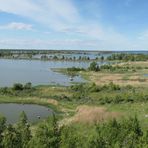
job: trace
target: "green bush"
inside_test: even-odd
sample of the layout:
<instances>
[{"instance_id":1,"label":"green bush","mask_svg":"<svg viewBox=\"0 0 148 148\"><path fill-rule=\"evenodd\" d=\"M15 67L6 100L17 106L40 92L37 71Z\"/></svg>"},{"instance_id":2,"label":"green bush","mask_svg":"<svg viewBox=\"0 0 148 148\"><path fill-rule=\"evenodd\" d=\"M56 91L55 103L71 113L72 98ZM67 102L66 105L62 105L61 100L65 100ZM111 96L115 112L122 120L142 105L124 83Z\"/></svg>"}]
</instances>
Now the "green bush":
<instances>
[{"instance_id":1,"label":"green bush","mask_svg":"<svg viewBox=\"0 0 148 148\"><path fill-rule=\"evenodd\" d=\"M99 64L98 66L97 62L93 61L95 62L90 63L90 65L88 69L91 71L97 71L95 72L100 71Z\"/></svg>"},{"instance_id":2,"label":"green bush","mask_svg":"<svg viewBox=\"0 0 148 148\"><path fill-rule=\"evenodd\" d=\"M2 87L4 88L0 88L0 93L3 94L8 94L10 92L8 87Z\"/></svg>"},{"instance_id":3,"label":"green bush","mask_svg":"<svg viewBox=\"0 0 148 148\"><path fill-rule=\"evenodd\" d=\"M71 72L70 71L76 72L81 71L85 71L85 69L83 68L73 67L71 68L67 68L67 71Z\"/></svg>"},{"instance_id":4,"label":"green bush","mask_svg":"<svg viewBox=\"0 0 148 148\"><path fill-rule=\"evenodd\" d=\"M18 83L15 83L13 86L13 90L18 90L19 91L24 89L22 84Z\"/></svg>"},{"instance_id":5,"label":"green bush","mask_svg":"<svg viewBox=\"0 0 148 148\"><path fill-rule=\"evenodd\" d=\"M33 83L29 82L24 85L24 89L31 89L32 88L32 84Z\"/></svg>"}]
</instances>

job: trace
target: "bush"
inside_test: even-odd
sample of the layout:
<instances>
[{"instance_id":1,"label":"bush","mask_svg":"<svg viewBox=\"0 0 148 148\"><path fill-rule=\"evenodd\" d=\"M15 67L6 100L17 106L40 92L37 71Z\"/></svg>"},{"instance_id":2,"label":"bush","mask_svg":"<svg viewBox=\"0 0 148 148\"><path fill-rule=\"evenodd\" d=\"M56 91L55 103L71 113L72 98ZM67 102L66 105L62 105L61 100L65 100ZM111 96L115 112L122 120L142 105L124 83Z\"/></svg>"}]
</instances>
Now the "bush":
<instances>
[{"instance_id":1,"label":"bush","mask_svg":"<svg viewBox=\"0 0 148 148\"><path fill-rule=\"evenodd\" d=\"M32 89L32 85L31 82L26 83L23 87L23 84L19 83L15 83L12 88L13 90L17 91L28 90Z\"/></svg>"},{"instance_id":2,"label":"bush","mask_svg":"<svg viewBox=\"0 0 148 148\"><path fill-rule=\"evenodd\" d=\"M23 85L19 83L17 83L13 85L13 90L23 90Z\"/></svg>"},{"instance_id":3,"label":"bush","mask_svg":"<svg viewBox=\"0 0 148 148\"><path fill-rule=\"evenodd\" d=\"M0 93L4 94L8 94L9 92L9 91L8 87L4 87L0 89Z\"/></svg>"},{"instance_id":4,"label":"bush","mask_svg":"<svg viewBox=\"0 0 148 148\"><path fill-rule=\"evenodd\" d=\"M91 63L90 64L90 65L88 69L91 71L100 71L100 69L97 63L98 62L93 62Z\"/></svg>"},{"instance_id":5,"label":"bush","mask_svg":"<svg viewBox=\"0 0 148 148\"><path fill-rule=\"evenodd\" d=\"M71 68L67 68L67 71L71 72L70 71L76 72L81 71L85 71L85 69L83 68L73 67Z\"/></svg>"},{"instance_id":6,"label":"bush","mask_svg":"<svg viewBox=\"0 0 148 148\"><path fill-rule=\"evenodd\" d=\"M32 84L33 83L29 82L24 85L24 89L31 89L32 88Z\"/></svg>"}]
</instances>

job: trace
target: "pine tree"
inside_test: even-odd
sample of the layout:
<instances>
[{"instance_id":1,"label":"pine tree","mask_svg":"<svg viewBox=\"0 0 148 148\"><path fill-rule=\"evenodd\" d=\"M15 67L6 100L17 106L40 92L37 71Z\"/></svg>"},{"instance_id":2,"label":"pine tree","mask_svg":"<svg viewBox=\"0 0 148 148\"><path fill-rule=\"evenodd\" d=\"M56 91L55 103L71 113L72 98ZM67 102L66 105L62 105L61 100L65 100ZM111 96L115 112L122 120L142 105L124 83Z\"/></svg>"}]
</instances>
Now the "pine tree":
<instances>
[{"instance_id":1,"label":"pine tree","mask_svg":"<svg viewBox=\"0 0 148 148\"><path fill-rule=\"evenodd\" d=\"M20 115L19 121L17 125L17 130L20 135L21 139L21 144L23 148L27 147L28 144L31 138L31 135L30 126L27 121L28 120L26 115L25 112L22 112Z\"/></svg>"},{"instance_id":2,"label":"pine tree","mask_svg":"<svg viewBox=\"0 0 148 148\"><path fill-rule=\"evenodd\" d=\"M2 134L6 127L5 123L6 125L6 119L4 117L0 117L0 146L1 148L1 143L3 138L3 134Z\"/></svg>"},{"instance_id":3,"label":"pine tree","mask_svg":"<svg viewBox=\"0 0 148 148\"><path fill-rule=\"evenodd\" d=\"M59 148L60 142L60 131L58 127L57 120L54 114L53 117L48 119L48 120L40 124L38 128L37 129L34 139L31 141L31 145L34 144L36 145L36 148Z\"/></svg>"},{"instance_id":4,"label":"pine tree","mask_svg":"<svg viewBox=\"0 0 148 148\"><path fill-rule=\"evenodd\" d=\"M8 125L5 130L3 134L2 147L5 148L21 148L20 139L20 138L17 132L13 126L12 125Z\"/></svg>"}]
</instances>

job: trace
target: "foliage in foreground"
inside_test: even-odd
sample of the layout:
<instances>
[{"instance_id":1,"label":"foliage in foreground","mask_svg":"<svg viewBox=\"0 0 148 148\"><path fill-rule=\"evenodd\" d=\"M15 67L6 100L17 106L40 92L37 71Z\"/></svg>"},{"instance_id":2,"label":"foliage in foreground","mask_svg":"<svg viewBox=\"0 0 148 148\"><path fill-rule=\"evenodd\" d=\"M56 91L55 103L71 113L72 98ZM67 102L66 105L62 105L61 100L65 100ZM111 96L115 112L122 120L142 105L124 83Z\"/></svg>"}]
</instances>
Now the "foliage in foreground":
<instances>
[{"instance_id":1,"label":"foliage in foreground","mask_svg":"<svg viewBox=\"0 0 148 148\"><path fill-rule=\"evenodd\" d=\"M134 118L124 119L122 121L118 121L114 119L110 121L98 124L91 125L87 125L76 123L64 126L58 126L57 120L54 115L46 121L42 122L37 128L35 133L32 135L29 124L27 122L27 118L24 112L20 116L19 122L15 125L7 125L5 118L1 117L0 120L0 147L3 148L126 148L139 148L148 146L148 131L142 129L138 120L136 116Z\"/></svg>"}]
</instances>

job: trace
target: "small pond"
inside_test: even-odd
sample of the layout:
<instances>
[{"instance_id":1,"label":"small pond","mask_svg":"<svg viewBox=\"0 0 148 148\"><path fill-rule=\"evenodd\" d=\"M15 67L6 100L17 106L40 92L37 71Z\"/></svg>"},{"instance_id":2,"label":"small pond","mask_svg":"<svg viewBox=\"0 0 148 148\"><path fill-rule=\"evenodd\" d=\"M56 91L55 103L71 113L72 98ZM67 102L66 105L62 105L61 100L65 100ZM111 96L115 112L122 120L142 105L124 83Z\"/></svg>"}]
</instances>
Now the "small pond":
<instances>
[{"instance_id":1,"label":"small pond","mask_svg":"<svg viewBox=\"0 0 148 148\"><path fill-rule=\"evenodd\" d=\"M148 74L144 74L144 77L148 77Z\"/></svg>"},{"instance_id":2,"label":"small pond","mask_svg":"<svg viewBox=\"0 0 148 148\"><path fill-rule=\"evenodd\" d=\"M11 123L12 124L17 122L20 114L23 110L25 112L28 118L28 120L30 123L34 123L47 118L48 116L52 115L52 110L46 107L40 105L24 104L17 104L12 103L8 104L0 104L0 115L2 115L6 117L7 121L7 123ZM40 120L39 118L40 116Z\"/></svg>"}]
</instances>

